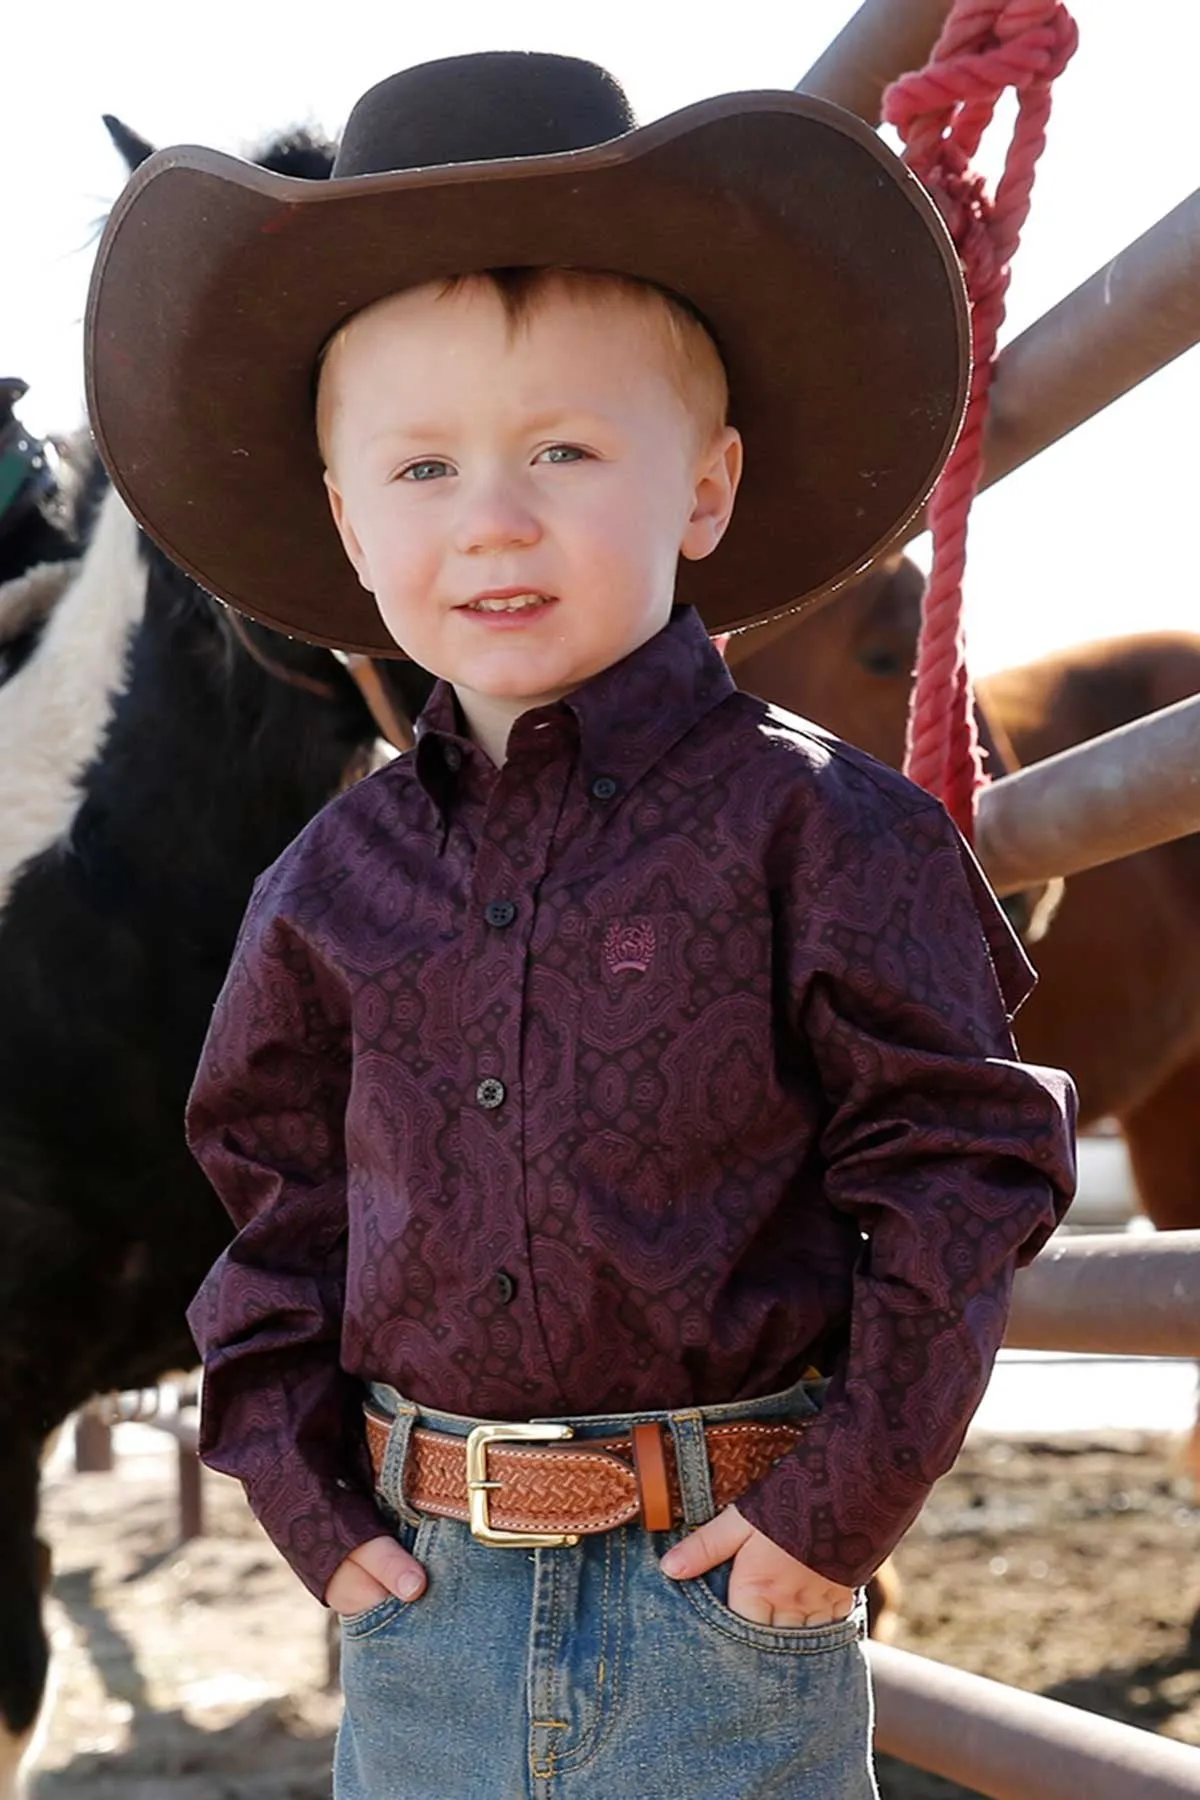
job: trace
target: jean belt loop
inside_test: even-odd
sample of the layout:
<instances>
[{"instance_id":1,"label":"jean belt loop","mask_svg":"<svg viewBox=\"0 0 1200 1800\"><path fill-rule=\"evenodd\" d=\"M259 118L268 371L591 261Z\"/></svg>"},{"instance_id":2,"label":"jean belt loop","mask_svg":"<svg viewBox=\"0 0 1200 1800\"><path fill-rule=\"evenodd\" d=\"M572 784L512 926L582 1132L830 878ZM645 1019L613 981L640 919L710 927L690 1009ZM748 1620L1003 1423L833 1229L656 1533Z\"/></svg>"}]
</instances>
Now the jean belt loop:
<instances>
[{"instance_id":1,"label":"jean belt loop","mask_svg":"<svg viewBox=\"0 0 1200 1800\"><path fill-rule=\"evenodd\" d=\"M408 1505L404 1491L404 1479L411 1434L418 1416L416 1407L402 1401L397 1407L390 1430L378 1484L382 1497L403 1522L410 1525L420 1525L421 1515Z\"/></svg>"},{"instance_id":2,"label":"jean belt loop","mask_svg":"<svg viewBox=\"0 0 1200 1800\"><path fill-rule=\"evenodd\" d=\"M669 1414L668 1419L674 1442L686 1526L693 1528L705 1523L715 1516L715 1510L703 1415L698 1409Z\"/></svg>"}]
</instances>

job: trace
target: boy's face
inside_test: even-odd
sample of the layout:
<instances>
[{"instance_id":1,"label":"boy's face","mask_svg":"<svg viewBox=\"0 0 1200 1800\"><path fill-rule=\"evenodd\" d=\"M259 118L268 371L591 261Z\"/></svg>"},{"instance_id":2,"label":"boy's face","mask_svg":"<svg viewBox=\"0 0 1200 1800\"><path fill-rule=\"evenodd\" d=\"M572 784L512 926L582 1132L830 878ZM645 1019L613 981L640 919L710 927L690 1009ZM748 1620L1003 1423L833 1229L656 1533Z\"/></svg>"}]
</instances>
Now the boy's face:
<instances>
[{"instance_id":1,"label":"boy's face","mask_svg":"<svg viewBox=\"0 0 1200 1800\"><path fill-rule=\"evenodd\" d=\"M678 556L702 557L716 547L729 520L740 467L740 440L732 429L703 434L680 391L665 335L645 309L599 279L592 291L553 285L536 297L529 315L512 325L491 283L471 281L446 293L432 286L394 296L359 316L334 343L323 369L318 409L331 505L347 553L397 643L417 662L453 683L470 724L501 720L559 698L644 643L670 615Z\"/></svg>"}]
</instances>

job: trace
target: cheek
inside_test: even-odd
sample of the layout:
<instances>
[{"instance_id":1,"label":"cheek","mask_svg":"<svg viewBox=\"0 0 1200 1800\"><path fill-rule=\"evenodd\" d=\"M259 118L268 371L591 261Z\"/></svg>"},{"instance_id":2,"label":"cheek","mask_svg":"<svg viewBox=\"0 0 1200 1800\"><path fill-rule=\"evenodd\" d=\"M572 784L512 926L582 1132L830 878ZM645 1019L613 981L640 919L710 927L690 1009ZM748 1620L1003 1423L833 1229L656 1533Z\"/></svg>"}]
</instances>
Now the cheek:
<instances>
[{"instance_id":1,"label":"cheek","mask_svg":"<svg viewBox=\"0 0 1200 1800\"><path fill-rule=\"evenodd\" d=\"M682 521L665 501L651 473L643 483L634 483L617 497L608 491L591 496L589 505L576 511L571 528L577 553L593 567L647 572L674 567L682 537ZM614 529L613 518L620 518L619 528Z\"/></svg>"},{"instance_id":2,"label":"cheek","mask_svg":"<svg viewBox=\"0 0 1200 1800\"><path fill-rule=\"evenodd\" d=\"M437 569L441 555L441 540L430 519L414 508L410 511L381 507L364 520L361 535L363 551L376 591L410 588L430 579Z\"/></svg>"}]
</instances>

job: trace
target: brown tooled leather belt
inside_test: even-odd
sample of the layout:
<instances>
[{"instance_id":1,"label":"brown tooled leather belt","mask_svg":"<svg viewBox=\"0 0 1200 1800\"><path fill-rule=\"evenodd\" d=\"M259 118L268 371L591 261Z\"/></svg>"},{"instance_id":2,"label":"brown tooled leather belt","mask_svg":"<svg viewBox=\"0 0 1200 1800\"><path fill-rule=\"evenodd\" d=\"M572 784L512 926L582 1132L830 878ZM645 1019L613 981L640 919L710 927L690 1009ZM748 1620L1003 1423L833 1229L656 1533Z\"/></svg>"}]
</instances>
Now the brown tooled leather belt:
<instances>
[{"instance_id":1,"label":"brown tooled leather belt","mask_svg":"<svg viewBox=\"0 0 1200 1800\"><path fill-rule=\"evenodd\" d=\"M664 1530L683 1521L683 1509L672 1436L660 1423L636 1424L627 1435L535 1443L525 1438L547 1427L480 1427L466 1438L415 1426L409 1439L404 1478L405 1499L418 1511L467 1523L483 1542L571 1541L637 1520L651 1530ZM803 1427L795 1421L743 1421L709 1425L705 1432L716 1509L737 1499L799 1441ZM392 1421L366 1407L366 1442L377 1480L380 1476Z\"/></svg>"}]
</instances>

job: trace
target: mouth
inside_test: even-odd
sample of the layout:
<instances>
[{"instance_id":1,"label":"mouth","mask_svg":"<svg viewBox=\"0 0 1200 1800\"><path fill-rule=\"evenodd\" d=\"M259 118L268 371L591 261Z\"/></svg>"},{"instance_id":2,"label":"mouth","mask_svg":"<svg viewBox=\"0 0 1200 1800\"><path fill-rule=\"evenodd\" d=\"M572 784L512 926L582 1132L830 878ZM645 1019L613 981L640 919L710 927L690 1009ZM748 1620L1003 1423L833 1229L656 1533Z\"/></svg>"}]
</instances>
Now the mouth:
<instances>
[{"instance_id":1,"label":"mouth","mask_svg":"<svg viewBox=\"0 0 1200 1800\"><path fill-rule=\"evenodd\" d=\"M535 591L510 589L494 591L478 595L455 610L473 614L510 615L538 611L554 604L556 597Z\"/></svg>"}]
</instances>

